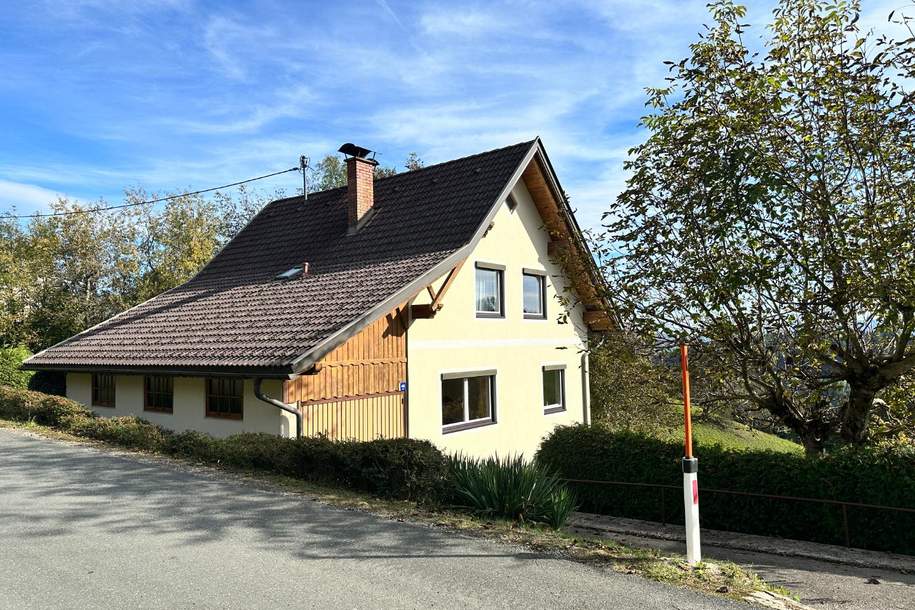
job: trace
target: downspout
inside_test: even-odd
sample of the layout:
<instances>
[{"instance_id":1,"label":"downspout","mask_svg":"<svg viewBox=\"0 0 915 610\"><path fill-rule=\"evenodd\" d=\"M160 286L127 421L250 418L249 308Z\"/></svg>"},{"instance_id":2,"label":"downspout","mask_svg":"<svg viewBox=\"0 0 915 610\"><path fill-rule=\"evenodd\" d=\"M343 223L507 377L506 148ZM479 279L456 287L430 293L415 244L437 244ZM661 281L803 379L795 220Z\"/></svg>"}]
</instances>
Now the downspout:
<instances>
[{"instance_id":1,"label":"downspout","mask_svg":"<svg viewBox=\"0 0 915 610\"><path fill-rule=\"evenodd\" d=\"M299 439L302 437L303 423L303 417L301 412L297 409L288 404L264 394L261 387L263 379L258 377L254 381L254 393L257 399L272 405L295 416L296 420L296 438Z\"/></svg>"}]
</instances>

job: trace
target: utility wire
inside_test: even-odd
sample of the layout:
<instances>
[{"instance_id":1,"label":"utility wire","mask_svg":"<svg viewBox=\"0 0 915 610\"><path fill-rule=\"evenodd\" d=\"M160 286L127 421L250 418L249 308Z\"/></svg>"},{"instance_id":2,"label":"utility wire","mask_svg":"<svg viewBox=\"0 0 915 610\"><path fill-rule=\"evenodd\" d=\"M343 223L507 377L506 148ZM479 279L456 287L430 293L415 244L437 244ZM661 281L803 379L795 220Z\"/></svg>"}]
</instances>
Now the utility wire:
<instances>
[{"instance_id":1,"label":"utility wire","mask_svg":"<svg viewBox=\"0 0 915 610\"><path fill-rule=\"evenodd\" d=\"M99 212L158 203L183 197L196 195L224 189L267 178L295 171L303 171L301 167L295 167L247 179L228 184L195 191L178 194L145 201L122 204L112 206L80 209L49 213L38 213L19 215L8 215L0 216L0 219L24 219L38 217L50 217Z\"/></svg>"}]
</instances>

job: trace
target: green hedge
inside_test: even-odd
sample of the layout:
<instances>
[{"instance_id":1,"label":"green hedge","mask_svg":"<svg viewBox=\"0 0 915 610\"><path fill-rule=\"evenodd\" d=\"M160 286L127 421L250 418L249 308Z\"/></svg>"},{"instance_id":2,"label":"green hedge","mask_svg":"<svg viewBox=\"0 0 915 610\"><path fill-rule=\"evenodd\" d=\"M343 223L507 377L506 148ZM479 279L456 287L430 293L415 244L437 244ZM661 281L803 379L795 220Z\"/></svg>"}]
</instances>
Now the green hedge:
<instances>
[{"instance_id":1,"label":"green hedge","mask_svg":"<svg viewBox=\"0 0 915 610\"><path fill-rule=\"evenodd\" d=\"M716 446L697 446L700 491L717 489L848 501L906 508L915 508L915 447L905 444L889 444L860 448L844 448L818 458L767 451L735 451ZM600 427L580 425L556 429L542 444L536 458L568 479L603 480L674 485L678 489L586 484L573 485L582 510L618 516L676 523L683 523L681 458L683 445L633 433L612 432ZM707 491L701 494L701 525L708 528L837 544L846 543L841 506L720 494ZM915 514L848 506L847 513L851 546L915 554Z\"/></svg>"},{"instance_id":2,"label":"green hedge","mask_svg":"<svg viewBox=\"0 0 915 610\"><path fill-rule=\"evenodd\" d=\"M175 433L134 417L98 417L82 405L64 398L21 389L0 386L0 418L37 423L58 428L75 435L102 440L118 445L246 469L257 469L302 479L361 490L381 497L414 500L426 503L439 503L445 496L448 482L448 464L444 455L429 442L410 439L377 440L369 442L337 442L322 438L289 439L266 434L242 434L219 439L193 431Z\"/></svg>"}]
</instances>

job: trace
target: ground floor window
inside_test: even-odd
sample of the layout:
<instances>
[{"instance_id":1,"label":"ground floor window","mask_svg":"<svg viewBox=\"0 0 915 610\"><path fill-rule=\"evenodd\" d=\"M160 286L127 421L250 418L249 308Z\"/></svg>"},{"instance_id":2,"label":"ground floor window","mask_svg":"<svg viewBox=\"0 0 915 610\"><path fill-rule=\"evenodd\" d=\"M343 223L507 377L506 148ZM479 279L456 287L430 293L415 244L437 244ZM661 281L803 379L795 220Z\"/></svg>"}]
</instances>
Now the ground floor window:
<instances>
[{"instance_id":1,"label":"ground floor window","mask_svg":"<svg viewBox=\"0 0 915 610\"><path fill-rule=\"evenodd\" d=\"M565 400L564 377L564 366L544 366L542 370L543 406L545 413L552 413L566 410Z\"/></svg>"},{"instance_id":2,"label":"ground floor window","mask_svg":"<svg viewBox=\"0 0 915 610\"><path fill-rule=\"evenodd\" d=\"M478 426L495 423L495 371L470 373L448 374L442 376L442 423L444 432L451 432Z\"/></svg>"},{"instance_id":3,"label":"ground floor window","mask_svg":"<svg viewBox=\"0 0 915 610\"><path fill-rule=\"evenodd\" d=\"M144 379L144 410L168 413L173 413L173 378L166 376L146 376Z\"/></svg>"},{"instance_id":4,"label":"ground floor window","mask_svg":"<svg viewBox=\"0 0 915 610\"><path fill-rule=\"evenodd\" d=\"M92 374L92 406L114 408L115 406L115 379L114 375L108 374Z\"/></svg>"},{"instance_id":5,"label":"ground floor window","mask_svg":"<svg viewBox=\"0 0 915 610\"><path fill-rule=\"evenodd\" d=\"M244 380L236 378L207 378L206 416L233 419L243 419L243 400Z\"/></svg>"}]
</instances>

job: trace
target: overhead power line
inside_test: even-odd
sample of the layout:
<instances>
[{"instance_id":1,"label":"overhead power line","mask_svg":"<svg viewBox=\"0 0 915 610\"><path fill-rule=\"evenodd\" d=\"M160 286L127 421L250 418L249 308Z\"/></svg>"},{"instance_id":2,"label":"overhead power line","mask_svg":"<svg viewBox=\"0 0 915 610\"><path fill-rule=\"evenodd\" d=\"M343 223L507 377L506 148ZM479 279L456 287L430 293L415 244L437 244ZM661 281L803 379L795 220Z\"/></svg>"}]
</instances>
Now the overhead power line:
<instances>
[{"instance_id":1,"label":"overhead power line","mask_svg":"<svg viewBox=\"0 0 915 610\"><path fill-rule=\"evenodd\" d=\"M159 203L183 197L197 195L229 188L291 172L304 171L298 166L283 170L223 185L200 190L182 193L149 200L102 207L89 208L47 213L38 213L18 215L8 215L0 216L3 219L24 219L38 217L51 217L100 212L118 209Z\"/></svg>"}]
</instances>

